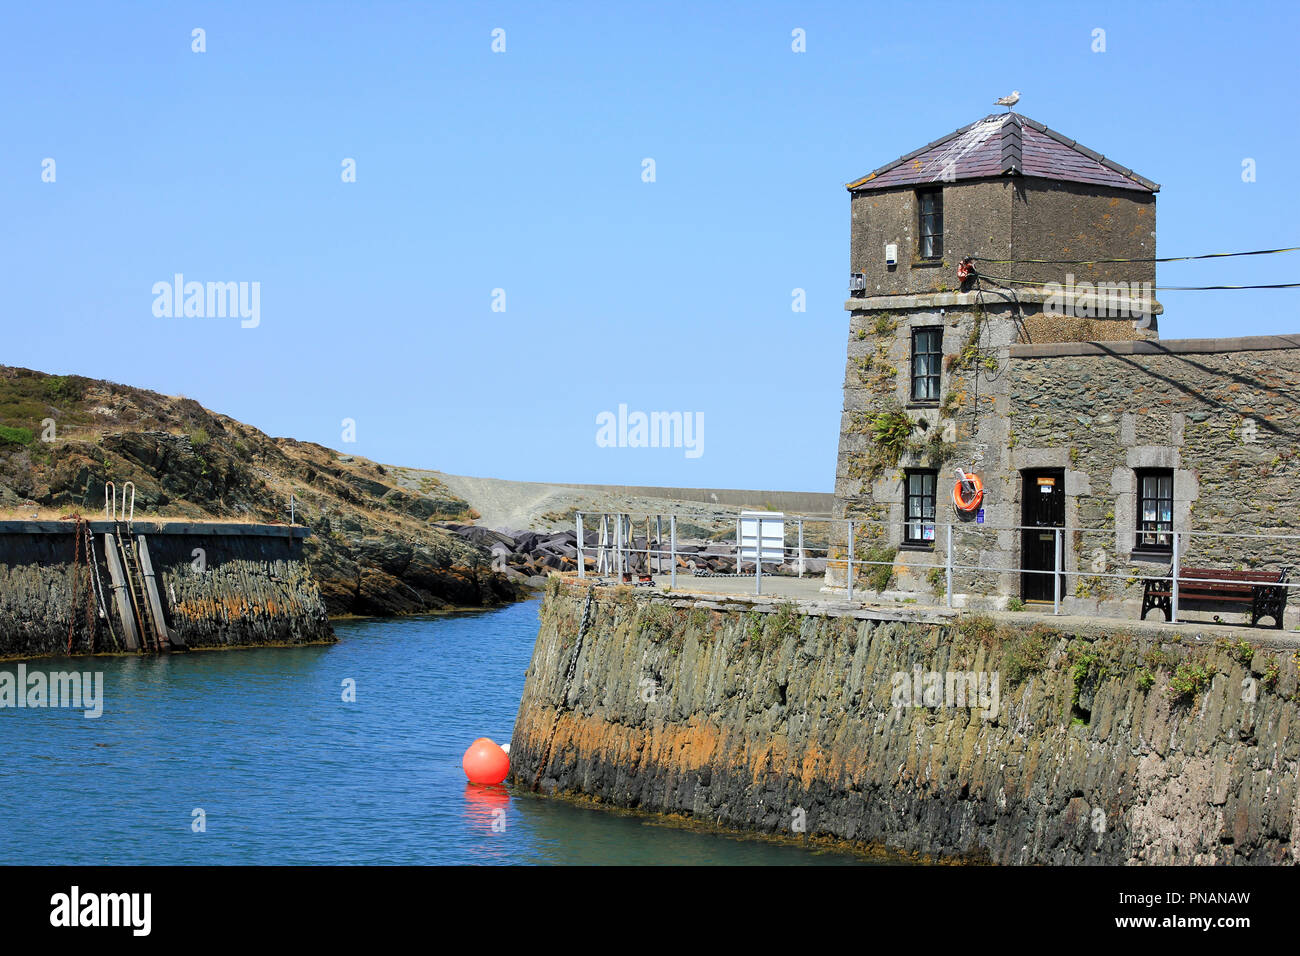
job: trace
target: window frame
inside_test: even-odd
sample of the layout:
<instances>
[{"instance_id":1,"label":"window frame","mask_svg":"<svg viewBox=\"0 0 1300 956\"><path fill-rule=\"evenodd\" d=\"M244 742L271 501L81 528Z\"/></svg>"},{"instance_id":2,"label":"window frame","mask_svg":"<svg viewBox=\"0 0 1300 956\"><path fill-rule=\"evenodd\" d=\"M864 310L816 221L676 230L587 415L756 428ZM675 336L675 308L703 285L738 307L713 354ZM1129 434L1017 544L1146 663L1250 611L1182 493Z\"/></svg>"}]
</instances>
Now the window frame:
<instances>
[{"instance_id":1,"label":"window frame","mask_svg":"<svg viewBox=\"0 0 1300 956\"><path fill-rule=\"evenodd\" d=\"M943 259L943 187L916 190L918 234L917 250L918 258L925 261L938 261ZM926 210L926 200L933 200L930 210ZM930 249L927 254L927 240L930 240Z\"/></svg>"},{"instance_id":2,"label":"window frame","mask_svg":"<svg viewBox=\"0 0 1300 956\"><path fill-rule=\"evenodd\" d=\"M933 550L937 534L938 474L936 469L905 469L903 484L903 544L906 548ZM922 479L919 493L913 494L913 478ZM918 501L916 518L912 516L912 500ZM927 496L924 481L927 477L930 482L930 488ZM927 499L931 505L927 516L925 507ZM927 525L930 533L929 539L925 537ZM913 525L917 528L917 536L913 536Z\"/></svg>"},{"instance_id":3,"label":"window frame","mask_svg":"<svg viewBox=\"0 0 1300 956\"><path fill-rule=\"evenodd\" d=\"M1134 551L1141 553L1172 554L1172 537L1174 530L1174 483L1173 468L1140 468L1134 470L1136 484L1135 499L1135 534ZM1168 479L1168 496L1162 495L1158 483L1155 496L1147 496L1145 487L1147 479ZM1148 502L1154 502L1155 519L1146 519ZM1161 519L1161 504L1167 504L1168 521Z\"/></svg>"},{"instance_id":4,"label":"window frame","mask_svg":"<svg viewBox=\"0 0 1300 956\"><path fill-rule=\"evenodd\" d=\"M942 380L943 342L944 326L914 326L911 331L911 349L909 369L910 387L909 393L911 402L938 405L941 399ZM937 341L935 350L918 353L917 345L918 335L937 333ZM933 358L932 370L919 375L917 371L918 354ZM933 380L934 386L933 397L926 397L918 394L918 382Z\"/></svg>"}]
</instances>

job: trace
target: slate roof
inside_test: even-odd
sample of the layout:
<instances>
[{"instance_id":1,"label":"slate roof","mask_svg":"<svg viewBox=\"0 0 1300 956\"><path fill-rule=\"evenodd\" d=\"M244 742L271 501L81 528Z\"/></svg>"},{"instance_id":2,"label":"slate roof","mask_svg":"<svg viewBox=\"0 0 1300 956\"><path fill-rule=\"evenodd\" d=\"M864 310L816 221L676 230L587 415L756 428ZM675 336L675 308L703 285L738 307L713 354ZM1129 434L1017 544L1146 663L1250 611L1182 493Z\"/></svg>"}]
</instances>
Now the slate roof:
<instances>
[{"instance_id":1,"label":"slate roof","mask_svg":"<svg viewBox=\"0 0 1300 956\"><path fill-rule=\"evenodd\" d=\"M994 113L904 156L847 185L851 193L944 181L955 181L1011 175L1021 175L1155 193L1159 185L1034 120L1014 112Z\"/></svg>"}]
</instances>

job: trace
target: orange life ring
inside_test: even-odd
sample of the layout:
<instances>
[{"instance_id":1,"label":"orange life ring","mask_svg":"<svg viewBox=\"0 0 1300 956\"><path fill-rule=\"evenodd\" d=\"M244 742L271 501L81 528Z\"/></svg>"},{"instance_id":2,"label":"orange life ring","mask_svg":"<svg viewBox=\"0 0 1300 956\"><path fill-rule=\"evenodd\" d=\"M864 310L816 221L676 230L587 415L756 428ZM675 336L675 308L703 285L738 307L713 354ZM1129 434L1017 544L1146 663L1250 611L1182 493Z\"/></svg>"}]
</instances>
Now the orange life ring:
<instances>
[{"instance_id":1,"label":"orange life ring","mask_svg":"<svg viewBox=\"0 0 1300 956\"><path fill-rule=\"evenodd\" d=\"M978 475L963 472L965 478L956 482L953 491L953 501L956 508L963 512L972 512L979 508L982 501L983 493L982 483ZM974 485L974 491L969 500L963 497L963 485L966 481Z\"/></svg>"}]
</instances>

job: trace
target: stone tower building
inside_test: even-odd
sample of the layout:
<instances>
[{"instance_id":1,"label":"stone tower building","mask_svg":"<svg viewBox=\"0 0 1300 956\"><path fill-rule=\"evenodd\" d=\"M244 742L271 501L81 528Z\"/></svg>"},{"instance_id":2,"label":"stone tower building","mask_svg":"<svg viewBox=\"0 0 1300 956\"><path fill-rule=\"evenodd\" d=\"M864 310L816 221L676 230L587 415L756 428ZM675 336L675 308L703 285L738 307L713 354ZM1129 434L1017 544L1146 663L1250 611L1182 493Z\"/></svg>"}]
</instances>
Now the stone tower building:
<instances>
[{"instance_id":1,"label":"stone tower building","mask_svg":"<svg viewBox=\"0 0 1300 956\"><path fill-rule=\"evenodd\" d=\"M1155 183L1027 117L1010 112L988 116L847 184L851 199L849 331L843 411L836 477L836 517L854 519L853 549L855 565L854 589L891 596L944 596L946 565L952 564L955 605L1002 607L1011 600L1053 600L1082 613L1128 613L1141 604L1141 578L1169 570L1171 532L1191 533L1197 559L1250 566L1279 560L1276 547L1211 537L1233 517L1288 530L1297 524L1282 475L1295 456L1296 434L1287 410L1300 394L1300 340L1290 337L1165 341L1157 335ZM966 514L953 506L956 469L981 476L983 506ZM826 584L831 591L846 585L848 538L835 538ZM1232 463L1256 457L1268 473L1224 478ZM1235 448L1243 429L1261 440L1257 447Z\"/></svg>"}]
</instances>

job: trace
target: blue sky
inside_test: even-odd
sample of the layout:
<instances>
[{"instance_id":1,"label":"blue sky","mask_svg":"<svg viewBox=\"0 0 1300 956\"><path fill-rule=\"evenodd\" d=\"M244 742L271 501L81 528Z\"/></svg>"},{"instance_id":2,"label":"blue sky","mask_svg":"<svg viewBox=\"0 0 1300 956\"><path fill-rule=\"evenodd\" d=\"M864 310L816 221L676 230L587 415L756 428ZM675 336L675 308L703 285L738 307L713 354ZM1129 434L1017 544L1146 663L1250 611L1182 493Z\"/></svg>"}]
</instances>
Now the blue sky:
<instances>
[{"instance_id":1,"label":"blue sky","mask_svg":"<svg viewBox=\"0 0 1300 956\"><path fill-rule=\"evenodd\" d=\"M11 4L0 40L0 74L7 96L0 156L0 251L5 297L0 363L104 378L190 397L271 433L310 440L386 462L515 479L831 491L842 397L849 206L844 182L992 111L993 98L1019 88L1019 110L1159 182L1159 255L1297 245L1295 4L967 4L509 3ZM1164 338L1296 332L1300 290L1162 294ZM152 286L180 272L189 280L260 282L260 325L242 329L239 319L155 317ZM598 447L596 415L619 407L702 414L704 451ZM1300 254L1160 267L1163 285L1300 280ZM792 289L806 289L807 312L791 312ZM1257 161L1257 182L1241 182L1245 157ZM356 183L340 181L345 158L356 160ZM356 421L356 443L342 442L342 419ZM1093 29L1106 30L1106 52L1092 53ZM56 182L41 182L43 159L55 159ZM205 30L206 53L192 52L192 29ZM793 29L806 31L806 53L791 51ZM493 29L505 30L505 53L491 51ZM642 159L655 160L655 182L642 182ZM505 289L506 311L492 311L493 289Z\"/></svg>"}]
</instances>

